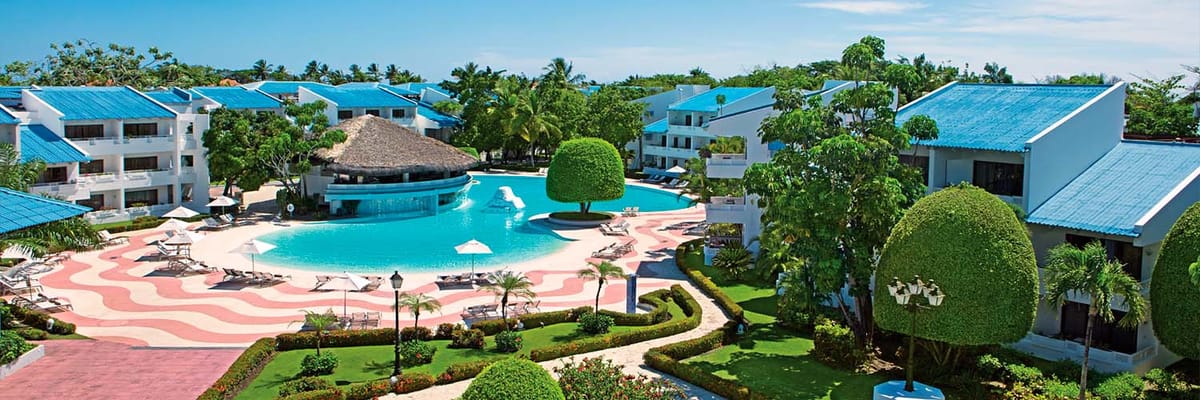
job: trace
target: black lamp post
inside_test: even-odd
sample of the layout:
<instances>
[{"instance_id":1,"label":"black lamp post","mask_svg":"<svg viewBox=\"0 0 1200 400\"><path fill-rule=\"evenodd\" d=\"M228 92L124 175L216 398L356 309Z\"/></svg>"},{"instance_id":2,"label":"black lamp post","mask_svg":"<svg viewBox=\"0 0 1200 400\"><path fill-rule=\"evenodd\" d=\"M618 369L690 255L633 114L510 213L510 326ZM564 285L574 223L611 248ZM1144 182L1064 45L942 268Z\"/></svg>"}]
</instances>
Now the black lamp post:
<instances>
[{"instance_id":1,"label":"black lamp post","mask_svg":"<svg viewBox=\"0 0 1200 400\"><path fill-rule=\"evenodd\" d=\"M916 317L919 312L940 306L946 296L937 285L931 280L927 283L921 280L918 275L914 275L911 281L907 283L901 281L898 277L894 277L892 283L887 286L890 295L910 313L911 319L910 335L908 349L905 391L914 392L914 351L916 324ZM920 304L920 298L925 298L925 305Z\"/></svg>"},{"instance_id":2,"label":"black lamp post","mask_svg":"<svg viewBox=\"0 0 1200 400\"><path fill-rule=\"evenodd\" d=\"M397 336L396 340L393 376L394 379L398 379L401 374L401 363L400 359L401 355L401 331L399 323L399 301L400 291L403 281L403 277L399 274L397 269L390 278L391 283L394 290L395 298L394 308L395 328Z\"/></svg>"}]
</instances>

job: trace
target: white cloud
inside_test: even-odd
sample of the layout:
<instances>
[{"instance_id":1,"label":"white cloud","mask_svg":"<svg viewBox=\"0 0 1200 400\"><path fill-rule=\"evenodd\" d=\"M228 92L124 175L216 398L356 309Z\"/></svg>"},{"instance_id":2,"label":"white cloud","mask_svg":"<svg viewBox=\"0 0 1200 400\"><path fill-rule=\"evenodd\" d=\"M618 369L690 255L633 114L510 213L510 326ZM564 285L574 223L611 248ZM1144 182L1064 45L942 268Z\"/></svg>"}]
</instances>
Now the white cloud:
<instances>
[{"instance_id":1,"label":"white cloud","mask_svg":"<svg viewBox=\"0 0 1200 400\"><path fill-rule=\"evenodd\" d=\"M808 2L797 4L802 7L809 8L832 10L860 14L896 14L927 7L926 4L913 2L901 1L859 1L840 0L836 1L828 1Z\"/></svg>"}]
</instances>

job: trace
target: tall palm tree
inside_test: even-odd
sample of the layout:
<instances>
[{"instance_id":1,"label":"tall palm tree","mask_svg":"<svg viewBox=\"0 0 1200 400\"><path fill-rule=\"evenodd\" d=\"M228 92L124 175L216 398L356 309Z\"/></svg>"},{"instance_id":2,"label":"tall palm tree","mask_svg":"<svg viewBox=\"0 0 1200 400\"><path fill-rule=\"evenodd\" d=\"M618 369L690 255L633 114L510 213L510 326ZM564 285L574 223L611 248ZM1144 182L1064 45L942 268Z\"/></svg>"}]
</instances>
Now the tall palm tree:
<instances>
[{"instance_id":1,"label":"tall palm tree","mask_svg":"<svg viewBox=\"0 0 1200 400\"><path fill-rule=\"evenodd\" d=\"M369 63L366 69L366 73L371 82L378 82L381 77L379 65L376 63Z\"/></svg>"},{"instance_id":2,"label":"tall palm tree","mask_svg":"<svg viewBox=\"0 0 1200 400\"><path fill-rule=\"evenodd\" d=\"M555 87L562 88L579 85L587 77L583 74L575 74L573 68L573 64L561 57L557 57L552 59L548 65L542 68L545 72L544 76L544 80L554 85Z\"/></svg>"},{"instance_id":3,"label":"tall palm tree","mask_svg":"<svg viewBox=\"0 0 1200 400\"><path fill-rule=\"evenodd\" d=\"M609 279L622 279L625 277L623 268L606 261L599 264L589 263L589 268L585 268L577 271L577 276L586 280L598 280L598 286L594 309L595 312L599 313L599 299L601 295L603 286L607 283Z\"/></svg>"},{"instance_id":4,"label":"tall palm tree","mask_svg":"<svg viewBox=\"0 0 1200 400\"><path fill-rule=\"evenodd\" d=\"M442 306L438 300L424 294L416 294L402 293L399 300L399 305L402 309L407 308L414 317L414 327L418 326L419 317L422 311L429 312L439 312Z\"/></svg>"},{"instance_id":5,"label":"tall palm tree","mask_svg":"<svg viewBox=\"0 0 1200 400\"><path fill-rule=\"evenodd\" d=\"M4 143L0 143L0 186L19 191L28 191L29 187L34 183L45 168L45 164L39 160L35 160L30 162L22 162L19 155L11 144Z\"/></svg>"},{"instance_id":6,"label":"tall palm tree","mask_svg":"<svg viewBox=\"0 0 1200 400\"><path fill-rule=\"evenodd\" d=\"M492 273L492 285L482 286L478 290L491 292L500 298L502 320L506 330L510 328L507 323L507 306L511 298L522 298L529 300L536 298L536 294L532 290L533 283L522 272L509 271L505 270Z\"/></svg>"},{"instance_id":7,"label":"tall palm tree","mask_svg":"<svg viewBox=\"0 0 1200 400\"><path fill-rule=\"evenodd\" d=\"M320 81L320 64L315 60L311 60L306 66L301 76L301 80L310 81Z\"/></svg>"},{"instance_id":8,"label":"tall palm tree","mask_svg":"<svg viewBox=\"0 0 1200 400\"><path fill-rule=\"evenodd\" d=\"M1118 296L1127 310L1125 315L1118 321L1118 325L1127 328L1134 328L1146 319L1149 306L1147 300L1141 295L1141 286L1136 278L1129 276L1123 269L1123 265L1119 262L1109 259L1106 249L1097 241L1093 241L1081 249L1065 243L1051 249L1048 262L1045 269L1046 298L1054 304L1060 306L1064 303L1068 294L1074 292L1087 295L1089 300L1080 386L1079 400L1084 400L1086 396L1089 354L1095 317L1110 323L1114 318L1110 305Z\"/></svg>"},{"instance_id":9,"label":"tall palm tree","mask_svg":"<svg viewBox=\"0 0 1200 400\"><path fill-rule=\"evenodd\" d=\"M338 318L333 312L331 308L322 313L307 310L302 310L305 314L304 321L293 321L292 323L300 322L308 326L312 326L316 328L317 335L316 350L316 355L320 356L321 345L323 341L324 333L328 329L330 325L334 325L338 322Z\"/></svg>"},{"instance_id":10,"label":"tall palm tree","mask_svg":"<svg viewBox=\"0 0 1200 400\"><path fill-rule=\"evenodd\" d=\"M529 153L531 166L535 165L534 159L536 146L541 139L562 134L559 117L551 113L549 101L542 96L538 90L527 90L519 97L511 120L508 126L511 133L520 137L529 143Z\"/></svg>"},{"instance_id":11,"label":"tall palm tree","mask_svg":"<svg viewBox=\"0 0 1200 400\"><path fill-rule=\"evenodd\" d=\"M267 80L270 75L272 65L267 63L264 59L259 59L252 65L251 69L254 77L261 81L262 80Z\"/></svg>"}]
</instances>

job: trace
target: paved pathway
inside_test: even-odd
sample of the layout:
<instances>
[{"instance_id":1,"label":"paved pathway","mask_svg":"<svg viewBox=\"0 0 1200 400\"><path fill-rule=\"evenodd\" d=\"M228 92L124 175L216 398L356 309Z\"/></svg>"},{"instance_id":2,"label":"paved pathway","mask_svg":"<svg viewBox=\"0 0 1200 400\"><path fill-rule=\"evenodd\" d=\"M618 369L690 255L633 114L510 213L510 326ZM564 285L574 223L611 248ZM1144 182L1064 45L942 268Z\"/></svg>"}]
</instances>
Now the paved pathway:
<instances>
[{"instance_id":1,"label":"paved pathway","mask_svg":"<svg viewBox=\"0 0 1200 400\"><path fill-rule=\"evenodd\" d=\"M46 357L0 381L0 400L55 399L95 399L118 400L131 399L176 400L193 400L216 380L241 353L242 349L158 349L136 348L123 344L93 340L59 340L42 342L47 346Z\"/></svg>"}]
</instances>

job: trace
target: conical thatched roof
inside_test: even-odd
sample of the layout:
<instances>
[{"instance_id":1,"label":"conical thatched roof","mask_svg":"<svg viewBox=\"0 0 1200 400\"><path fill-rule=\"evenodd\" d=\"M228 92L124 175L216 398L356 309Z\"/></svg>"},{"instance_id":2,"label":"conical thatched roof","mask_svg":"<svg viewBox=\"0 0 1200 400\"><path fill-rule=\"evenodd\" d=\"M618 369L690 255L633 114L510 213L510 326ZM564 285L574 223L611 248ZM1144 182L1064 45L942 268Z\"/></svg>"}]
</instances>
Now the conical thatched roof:
<instances>
[{"instance_id":1,"label":"conical thatched roof","mask_svg":"<svg viewBox=\"0 0 1200 400\"><path fill-rule=\"evenodd\" d=\"M411 129L397 125L385 119L370 115L363 115L341 123L330 129L339 129L345 132L347 139L331 148L317 151L316 156L326 162L325 169L333 172L361 176L394 176L406 173L464 171L480 163L477 159L446 143L415 133Z\"/></svg>"}]
</instances>

